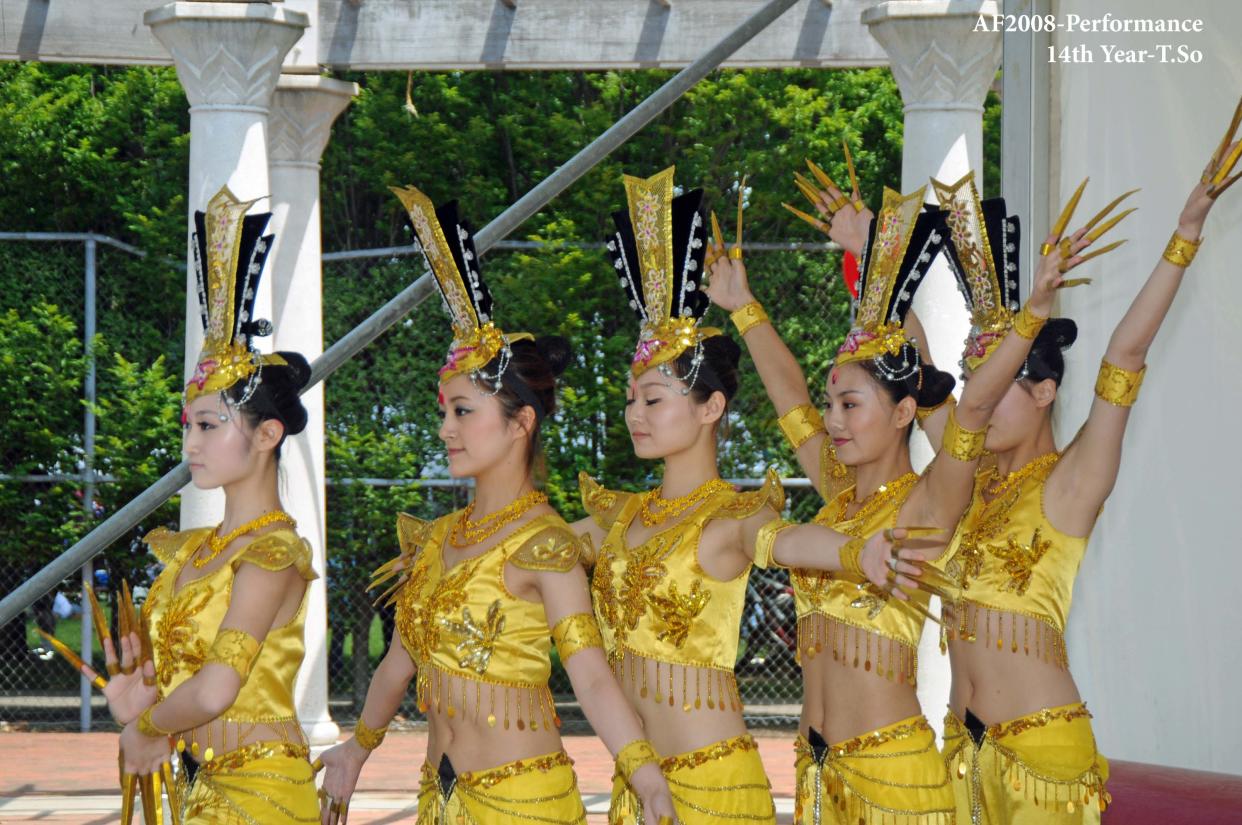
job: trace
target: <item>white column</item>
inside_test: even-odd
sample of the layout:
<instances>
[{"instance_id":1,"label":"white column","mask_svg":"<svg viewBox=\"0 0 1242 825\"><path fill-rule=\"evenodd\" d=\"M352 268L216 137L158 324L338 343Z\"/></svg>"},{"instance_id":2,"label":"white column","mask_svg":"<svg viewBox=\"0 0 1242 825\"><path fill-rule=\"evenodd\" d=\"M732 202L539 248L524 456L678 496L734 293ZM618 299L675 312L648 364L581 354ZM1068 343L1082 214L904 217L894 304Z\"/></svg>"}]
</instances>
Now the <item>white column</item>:
<instances>
[{"instance_id":1,"label":"white column","mask_svg":"<svg viewBox=\"0 0 1242 825\"><path fill-rule=\"evenodd\" d=\"M272 293L275 349L298 351L311 362L323 352L321 282L320 159L328 140L332 124L357 92L356 84L313 75L282 74L274 94L268 124L273 228L277 236L267 264ZM318 384L301 397L309 413L307 429L284 444L282 456L282 500L314 550L314 567L321 577L311 584L305 620L306 656L299 673L295 691L299 717L312 746L335 743L340 730L330 717L328 705L324 429L323 384Z\"/></svg>"},{"instance_id":2,"label":"white column","mask_svg":"<svg viewBox=\"0 0 1242 825\"><path fill-rule=\"evenodd\" d=\"M226 2L174 2L145 12L143 20L170 53L190 104L190 169L187 206L187 224L192 231L193 211L204 208L209 198L225 183L241 199L266 198L269 194L266 125L271 96L285 56L308 23L305 14L262 3ZM181 524L184 529L218 522L223 512L223 496L218 490L205 493L188 484L181 494ZM192 373L203 338L193 271L193 259L187 246L187 263L185 377ZM270 278L264 277L256 303L256 317L271 317ZM264 211L267 202L261 200L254 211Z\"/></svg>"},{"instance_id":3,"label":"white column","mask_svg":"<svg viewBox=\"0 0 1242 825\"><path fill-rule=\"evenodd\" d=\"M932 2L928 0L889 0L866 10L861 18L886 52L905 104L902 192L910 192L929 182L931 176L950 184L974 169L982 191L982 116L984 99L1000 65L1001 34L974 30L981 15L988 18L999 12L995 2ZM914 309L925 327L936 365L956 374L962 346L969 328L969 315L944 257L935 262L915 298ZM939 653L937 625L928 622L920 646L919 700L932 725L940 732L951 680L948 660ZM933 454L921 434L914 444L915 467L925 466ZM935 194L928 188L929 201Z\"/></svg>"}]
</instances>

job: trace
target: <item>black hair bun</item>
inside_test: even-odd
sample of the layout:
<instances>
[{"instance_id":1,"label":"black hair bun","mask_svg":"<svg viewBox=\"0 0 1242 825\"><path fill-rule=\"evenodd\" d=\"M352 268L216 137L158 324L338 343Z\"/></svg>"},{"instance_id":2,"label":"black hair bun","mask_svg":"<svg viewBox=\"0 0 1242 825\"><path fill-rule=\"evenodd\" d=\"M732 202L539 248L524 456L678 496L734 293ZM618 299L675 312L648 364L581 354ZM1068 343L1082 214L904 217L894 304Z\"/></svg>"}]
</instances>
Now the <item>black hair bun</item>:
<instances>
[{"instance_id":1,"label":"black hair bun","mask_svg":"<svg viewBox=\"0 0 1242 825\"><path fill-rule=\"evenodd\" d=\"M284 369L289 372L289 381L299 393L308 384L311 374L311 368L305 357L300 353L292 351L282 351L275 353L285 360L287 365Z\"/></svg>"},{"instance_id":2,"label":"black hair bun","mask_svg":"<svg viewBox=\"0 0 1242 825\"><path fill-rule=\"evenodd\" d=\"M714 350L715 357L722 358L734 371L739 367L741 356L741 349L738 343L731 337L726 334L705 339L703 346Z\"/></svg>"},{"instance_id":3,"label":"black hair bun","mask_svg":"<svg viewBox=\"0 0 1242 825\"><path fill-rule=\"evenodd\" d=\"M572 349L569 340L562 336L550 335L539 337L534 343L537 351L547 364L553 376L560 376L567 367L572 355Z\"/></svg>"},{"instance_id":4,"label":"black hair bun","mask_svg":"<svg viewBox=\"0 0 1242 825\"><path fill-rule=\"evenodd\" d=\"M916 399L919 407L935 407L946 401L956 384L956 380L952 374L941 370L932 365L922 364L921 369L921 387L918 391Z\"/></svg>"},{"instance_id":5,"label":"black hair bun","mask_svg":"<svg viewBox=\"0 0 1242 825\"><path fill-rule=\"evenodd\" d=\"M295 351L282 351L275 353L285 360L286 365L271 365L263 367L262 386L266 386L270 394L269 402L272 413L284 423L286 436L296 435L305 429L308 419L308 413L300 398L300 394L309 381L311 372L309 364L304 356Z\"/></svg>"},{"instance_id":6,"label":"black hair bun","mask_svg":"<svg viewBox=\"0 0 1242 825\"><path fill-rule=\"evenodd\" d=\"M1077 336L1077 327L1075 322L1068 318L1051 318L1040 331L1033 346L1042 348L1053 346L1062 351L1069 348L1075 343Z\"/></svg>"}]
</instances>

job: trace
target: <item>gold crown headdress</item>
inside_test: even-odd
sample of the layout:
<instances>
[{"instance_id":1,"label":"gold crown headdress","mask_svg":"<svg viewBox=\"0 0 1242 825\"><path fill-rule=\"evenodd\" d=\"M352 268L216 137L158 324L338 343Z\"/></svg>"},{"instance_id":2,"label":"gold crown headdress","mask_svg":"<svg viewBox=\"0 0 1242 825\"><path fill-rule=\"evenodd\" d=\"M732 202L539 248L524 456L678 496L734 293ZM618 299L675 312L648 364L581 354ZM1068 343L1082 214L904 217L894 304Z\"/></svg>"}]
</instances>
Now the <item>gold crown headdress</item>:
<instances>
[{"instance_id":1,"label":"gold crown headdress","mask_svg":"<svg viewBox=\"0 0 1242 825\"><path fill-rule=\"evenodd\" d=\"M720 329L698 326L711 301L699 287L706 250L706 233L702 211L702 190L697 189L674 198L674 167L670 167L647 179L623 175L629 208L612 214L617 230L605 243L623 289L628 293L630 306L640 320L639 340L631 362L631 373L636 377L653 367L687 384L686 393L700 375L710 379L710 370L704 371L702 341L721 334ZM695 351L691 368L686 375L672 375L670 362L692 347Z\"/></svg>"},{"instance_id":2,"label":"gold crown headdress","mask_svg":"<svg viewBox=\"0 0 1242 825\"><path fill-rule=\"evenodd\" d=\"M472 233L466 223L459 218L456 200L437 208L427 196L413 185L402 188L390 187L405 209L427 267L431 270L449 313L454 338L439 375L441 385L458 375L468 374L477 387L480 379L488 384L485 394L495 394L499 390L511 357L510 344L520 340L534 340L530 333L505 334L491 321L492 297L480 273ZM483 369L500 356L494 372L488 373ZM514 389L527 401L523 386ZM536 402L531 404L538 412L541 406Z\"/></svg>"},{"instance_id":3,"label":"gold crown headdress","mask_svg":"<svg viewBox=\"0 0 1242 825\"><path fill-rule=\"evenodd\" d=\"M185 386L183 396L186 405L202 395L226 390L243 379L248 383L239 405L246 403L260 384L263 366L287 364L280 355L259 353L253 346L253 337L270 335L273 327L269 321L252 317L259 279L274 236L262 234L272 213L245 215L255 201L240 202L225 185L208 203L206 211L196 211L192 245L201 318L205 337L193 374Z\"/></svg>"},{"instance_id":4,"label":"gold crown headdress","mask_svg":"<svg viewBox=\"0 0 1242 825\"><path fill-rule=\"evenodd\" d=\"M944 213L933 209L925 210L923 204L926 186L906 196L886 187L880 211L873 220L860 263L861 273L853 326L838 351L836 361L837 365L874 358L890 380L903 380L920 368L917 348L908 348L903 323L916 291L932 261L945 243ZM896 356L905 352L904 361L894 369L883 360L885 356Z\"/></svg>"}]
</instances>

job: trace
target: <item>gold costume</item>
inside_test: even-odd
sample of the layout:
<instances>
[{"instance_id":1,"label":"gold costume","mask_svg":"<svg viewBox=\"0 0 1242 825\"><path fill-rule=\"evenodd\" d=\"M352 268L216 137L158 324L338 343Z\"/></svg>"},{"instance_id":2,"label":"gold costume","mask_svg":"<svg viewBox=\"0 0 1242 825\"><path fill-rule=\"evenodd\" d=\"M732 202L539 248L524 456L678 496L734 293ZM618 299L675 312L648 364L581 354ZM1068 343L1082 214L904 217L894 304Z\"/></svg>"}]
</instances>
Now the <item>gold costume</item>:
<instances>
[{"instance_id":1,"label":"gold costume","mask_svg":"<svg viewBox=\"0 0 1242 825\"><path fill-rule=\"evenodd\" d=\"M446 564L442 551L462 513L456 512L428 523L402 513L397 522L402 556L380 569L379 575L399 570L405 574L393 591L398 638L418 668L416 692L419 710L508 730L533 731L561 726L549 688L551 636L544 605L513 596L503 583L506 564L529 570L566 572L579 562L580 542L557 514L537 515L487 551L453 565ZM570 759L561 752L528 758L490 769L458 774L445 793L434 768L425 764L419 806L419 822L544 822L577 823L586 821ZM579 628L567 637L579 651L582 638L590 638L590 628Z\"/></svg>"},{"instance_id":2,"label":"gold costume","mask_svg":"<svg viewBox=\"0 0 1242 825\"><path fill-rule=\"evenodd\" d=\"M1050 452L999 480L993 463L979 469L973 501L950 546L946 571L960 583L961 599L954 607L954 621L945 620L945 638L983 644L997 652L1035 657L1057 668L1068 668L1064 636L1076 576L1090 536L1068 536L1049 524L1042 507L1045 482L1060 458ZM1103 787L1108 772L1106 759L1097 753L1086 707L1076 705L1043 711L989 727L978 745L965 733L964 722L950 713L946 725L945 760L956 765L952 772L961 820L975 823L1042 822L1050 821L1096 822L1109 797ZM982 496L985 489L996 495L990 502Z\"/></svg>"},{"instance_id":3,"label":"gold costume","mask_svg":"<svg viewBox=\"0 0 1242 825\"><path fill-rule=\"evenodd\" d=\"M627 546L624 536L644 505L645 496L604 489L585 474L579 475L585 509L607 533L596 558L591 587L598 622L615 676L642 697L690 712L742 711L734 672L749 569L728 582L711 578L697 563L698 542L707 523L716 518L746 519L767 505L780 512L784 503L784 493L775 474L770 473L762 489L742 494L724 486L709 494L688 517L634 547ZM747 735L661 760L679 816L684 823L714 822L717 815L748 822L773 822L774 813L768 781L753 742ZM637 802L620 777L615 780L610 822L632 822ZM650 683L646 661L654 662L655 678Z\"/></svg>"},{"instance_id":4,"label":"gold costume","mask_svg":"<svg viewBox=\"0 0 1242 825\"><path fill-rule=\"evenodd\" d=\"M303 633L306 603L305 594L293 619L267 634L231 708L207 726L203 740L193 731L177 736L177 748L199 765L191 787L182 789L183 821L189 825L264 825L275 822L319 822L319 806L307 749L296 714L293 685L304 654ZM165 567L151 588L142 610L150 627L156 672L156 685L160 701L197 672L209 658L220 624L229 608L234 574L245 563L273 571L294 567L306 582L315 579L309 546L293 530L281 528L256 537L232 555L232 560L208 575L191 580L177 589L176 580L187 562L214 532L211 527L173 533L160 527L144 539Z\"/></svg>"},{"instance_id":5,"label":"gold costume","mask_svg":"<svg viewBox=\"0 0 1242 825\"><path fill-rule=\"evenodd\" d=\"M954 817L952 791L926 718L919 716L899 720L844 742L828 744L815 729L797 741L796 822L814 825L829 822L908 825L951 825ZM831 655L833 662L913 687L918 667L917 651L929 598L922 589L909 593L909 601L898 600L857 573L791 570L798 623L798 662ZM942 213L922 211L924 189L904 197L888 189L868 243L855 323L837 355L837 365L871 359L886 375L899 355L910 370L920 369L917 346L906 338L903 322L923 274L943 245L947 234ZM826 503L812 521L861 540L896 525L899 512L919 478L913 471L882 485L845 516L855 502L854 470L838 462L831 440L825 437L821 449L818 488ZM821 416L805 405L786 412L779 423L794 450L825 428ZM949 453L963 461L975 458L961 450Z\"/></svg>"}]
</instances>

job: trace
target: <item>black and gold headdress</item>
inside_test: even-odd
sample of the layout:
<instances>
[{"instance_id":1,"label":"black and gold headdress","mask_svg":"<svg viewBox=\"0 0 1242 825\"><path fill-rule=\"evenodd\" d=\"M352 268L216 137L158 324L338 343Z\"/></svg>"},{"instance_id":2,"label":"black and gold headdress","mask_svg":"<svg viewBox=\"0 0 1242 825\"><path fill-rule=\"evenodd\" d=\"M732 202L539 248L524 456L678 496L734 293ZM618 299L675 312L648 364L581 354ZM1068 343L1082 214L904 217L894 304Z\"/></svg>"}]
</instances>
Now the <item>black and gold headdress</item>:
<instances>
[{"instance_id":1,"label":"black and gold headdress","mask_svg":"<svg viewBox=\"0 0 1242 825\"><path fill-rule=\"evenodd\" d=\"M695 349L692 368L686 375L672 375L691 387L703 371L702 341L722 333L719 329L698 326L711 301L700 288L706 245L706 231L702 209L703 193L697 189L674 198L674 166L649 178L623 177L629 208L613 213L616 231L605 244L630 305L640 320L639 340L630 367L634 377L655 366L671 375L671 362L687 350Z\"/></svg>"},{"instance_id":2,"label":"black and gold headdress","mask_svg":"<svg viewBox=\"0 0 1242 825\"><path fill-rule=\"evenodd\" d=\"M504 334L491 320L492 297L481 275L472 233L467 223L459 217L457 202L451 201L437 208L427 196L414 186L390 187L403 205L427 266L432 272L451 318L453 341L438 375L441 385L460 374L468 374L477 385L480 379L488 384L487 393L494 394L502 384L511 356L509 345L516 341L534 339L529 333ZM484 368L499 356L494 372L488 373ZM534 402L537 413L541 407Z\"/></svg>"},{"instance_id":3,"label":"black and gold headdress","mask_svg":"<svg viewBox=\"0 0 1242 825\"><path fill-rule=\"evenodd\" d=\"M917 288L945 241L944 215L938 210L924 208L925 187L905 196L886 187L880 211L873 220L860 265L861 272L853 326L836 354L837 365L873 358L891 381L907 378L920 368L917 348L909 347L903 324ZM900 356L905 359L895 367L885 356Z\"/></svg>"},{"instance_id":4,"label":"black and gold headdress","mask_svg":"<svg viewBox=\"0 0 1242 825\"><path fill-rule=\"evenodd\" d=\"M247 210L257 201L239 201L226 186L209 200L206 211L196 211L192 246L204 340L194 373L185 386L183 397L186 405L203 394L225 391L243 379L248 383L239 404L247 402L260 384L263 365L285 365L285 360L278 355L259 353L253 345L253 338L272 334L272 325L268 320L252 318L260 275L274 236L262 234L272 213L246 215Z\"/></svg>"}]
</instances>

